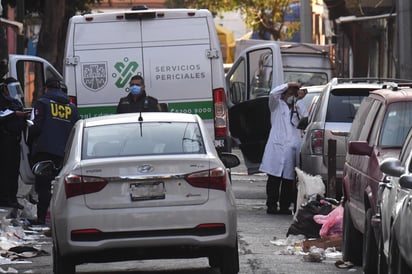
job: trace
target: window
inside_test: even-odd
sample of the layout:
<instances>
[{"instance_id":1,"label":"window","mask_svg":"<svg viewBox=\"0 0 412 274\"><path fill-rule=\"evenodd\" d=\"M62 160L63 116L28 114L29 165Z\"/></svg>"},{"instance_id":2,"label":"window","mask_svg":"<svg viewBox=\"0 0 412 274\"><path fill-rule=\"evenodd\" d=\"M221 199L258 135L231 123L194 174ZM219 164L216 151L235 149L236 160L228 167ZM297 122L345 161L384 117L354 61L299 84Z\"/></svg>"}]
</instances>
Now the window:
<instances>
[{"instance_id":1,"label":"window","mask_svg":"<svg viewBox=\"0 0 412 274\"><path fill-rule=\"evenodd\" d=\"M328 108L326 116L326 122L343 122L352 123L352 122L359 107L363 98L369 95L369 90L356 90L356 92L353 90L333 90L330 94L328 105Z\"/></svg>"},{"instance_id":2,"label":"window","mask_svg":"<svg viewBox=\"0 0 412 274\"><path fill-rule=\"evenodd\" d=\"M381 131L380 139L380 143L382 147L402 147L406 137L412 124L412 102L396 102L398 103L393 103L388 106L386 113Z\"/></svg>"},{"instance_id":3,"label":"window","mask_svg":"<svg viewBox=\"0 0 412 274\"><path fill-rule=\"evenodd\" d=\"M285 82L299 82L303 86L323 85L327 83L328 81L328 76L326 73L312 72L314 73L302 72L298 72L286 71L284 72Z\"/></svg>"},{"instance_id":4,"label":"window","mask_svg":"<svg viewBox=\"0 0 412 274\"><path fill-rule=\"evenodd\" d=\"M138 156L143 155L183 154L193 154L205 152L203 140L197 123L185 123L181 122L177 123L154 122L144 123L116 124L85 128L83 143L82 159L86 159L110 157Z\"/></svg>"},{"instance_id":5,"label":"window","mask_svg":"<svg viewBox=\"0 0 412 274\"><path fill-rule=\"evenodd\" d=\"M236 68L233 73L230 77L229 98L230 100L233 104L237 104L242 102L246 100L247 96L246 95L247 90L246 89L246 83L245 74L246 76L245 67L246 65L244 60L240 60L242 61L236 66Z\"/></svg>"},{"instance_id":6,"label":"window","mask_svg":"<svg viewBox=\"0 0 412 274\"><path fill-rule=\"evenodd\" d=\"M18 73L18 79L21 85L24 92L24 104L26 108L32 107L34 101L43 94L44 73L43 72L43 64L39 62L29 61L23 60L25 61L18 61L17 65Z\"/></svg>"},{"instance_id":7,"label":"window","mask_svg":"<svg viewBox=\"0 0 412 274\"><path fill-rule=\"evenodd\" d=\"M271 89L272 83L273 66L272 63L272 51L269 49L260 49L249 53L250 69L251 72L249 82L250 80L250 99L254 99L260 97L268 95Z\"/></svg>"}]
</instances>

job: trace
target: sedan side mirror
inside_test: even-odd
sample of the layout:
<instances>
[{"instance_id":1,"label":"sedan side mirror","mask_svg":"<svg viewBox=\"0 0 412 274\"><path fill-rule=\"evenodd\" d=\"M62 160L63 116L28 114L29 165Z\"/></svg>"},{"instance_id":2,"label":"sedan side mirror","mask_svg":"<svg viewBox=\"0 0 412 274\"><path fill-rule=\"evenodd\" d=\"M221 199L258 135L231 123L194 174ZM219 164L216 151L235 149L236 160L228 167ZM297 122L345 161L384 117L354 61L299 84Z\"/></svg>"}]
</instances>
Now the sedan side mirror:
<instances>
[{"instance_id":1,"label":"sedan side mirror","mask_svg":"<svg viewBox=\"0 0 412 274\"><path fill-rule=\"evenodd\" d=\"M350 143L349 141L348 152L349 154L356 155L364 155L371 156L373 149L367 142L363 141L351 141Z\"/></svg>"},{"instance_id":2,"label":"sedan side mirror","mask_svg":"<svg viewBox=\"0 0 412 274\"><path fill-rule=\"evenodd\" d=\"M400 159L392 158L388 158L384 160L383 161L380 165L380 170L388 175L398 177L405 173L405 168L402 166L400 161L398 160Z\"/></svg>"},{"instance_id":3,"label":"sedan side mirror","mask_svg":"<svg viewBox=\"0 0 412 274\"><path fill-rule=\"evenodd\" d=\"M56 168L53 162L49 160L47 161L42 161L37 163L33 166L32 170L35 175L40 176L55 177L58 172L58 168Z\"/></svg>"},{"instance_id":4,"label":"sedan side mirror","mask_svg":"<svg viewBox=\"0 0 412 274\"><path fill-rule=\"evenodd\" d=\"M399 180L399 183L401 187L409 189L412 189L412 176L408 175L402 175Z\"/></svg>"},{"instance_id":5,"label":"sedan side mirror","mask_svg":"<svg viewBox=\"0 0 412 274\"><path fill-rule=\"evenodd\" d=\"M299 120L297 127L298 129L305 130L308 125L308 117L303 117L303 118Z\"/></svg>"},{"instance_id":6,"label":"sedan side mirror","mask_svg":"<svg viewBox=\"0 0 412 274\"><path fill-rule=\"evenodd\" d=\"M232 168L240 165L240 161L238 157L235 154L223 152L220 155L220 159L221 159L226 168Z\"/></svg>"}]
</instances>

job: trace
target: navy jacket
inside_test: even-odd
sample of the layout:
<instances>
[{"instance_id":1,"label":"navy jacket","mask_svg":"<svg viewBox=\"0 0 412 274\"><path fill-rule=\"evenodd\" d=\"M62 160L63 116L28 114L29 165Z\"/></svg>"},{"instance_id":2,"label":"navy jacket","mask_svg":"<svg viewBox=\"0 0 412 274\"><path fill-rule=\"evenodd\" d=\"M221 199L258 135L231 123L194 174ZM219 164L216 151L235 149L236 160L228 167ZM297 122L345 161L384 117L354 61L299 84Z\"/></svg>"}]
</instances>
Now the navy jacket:
<instances>
[{"instance_id":1,"label":"navy jacket","mask_svg":"<svg viewBox=\"0 0 412 274\"><path fill-rule=\"evenodd\" d=\"M32 142L31 154L33 156L40 152L47 153L63 157L67 140L71 130L74 125L79 118L76 106L74 104L70 103L68 95L59 89L51 89L35 102L34 107L34 125L29 128L29 137Z\"/></svg>"},{"instance_id":2,"label":"navy jacket","mask_svg":"<svg viewBox=\"0 0 412 274\"><path fill-rule=\"evenodd\" d=\"M136 101L133 100L133 95L129 93L126 97L121 98L118 104L117 109L117 113L124 113L145 112L158 112L160 111L160 107L156 98L149 96L144 95L141 97Z\"/></svg>"},{"instance_id":3,"label":"navy jacket","mask_svg":"<svg viewBox=\"0 0 412 274\"><path fill-rule=\"evenodd\" d=\"M19 117L14 114L10 114L10 115L0 118L0 132L3 134L13 135L20 138L21 133L24 129L26 124L24 117ZM23 106L20 101L11 97L6 97L4 94L0 93L0 110L3 111L7 109L14 111L23 111Z\"/></svg>"}]
</instances>

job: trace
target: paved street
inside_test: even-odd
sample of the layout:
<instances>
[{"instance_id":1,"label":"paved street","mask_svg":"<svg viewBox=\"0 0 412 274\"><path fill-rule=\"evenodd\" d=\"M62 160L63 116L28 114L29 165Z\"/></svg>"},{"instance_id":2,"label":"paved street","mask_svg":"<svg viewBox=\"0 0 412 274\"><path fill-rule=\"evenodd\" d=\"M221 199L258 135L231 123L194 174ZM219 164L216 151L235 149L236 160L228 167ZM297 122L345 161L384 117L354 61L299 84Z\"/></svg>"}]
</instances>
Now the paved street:
<instances>
[{"instance_id":1,"label":"paved street","mask_svg":"<svg viewBox=\"0 0 412 274\"><path fill-rule=\"evenodd\" d=\"M333 258L327 258L320 263L304 262L302 254L288 255L280 255L284 253L289 253L287 245L274 245L271 241L285 242L287 230L292 221L292 216L278 215L267 215L265 205L265 182L266 178L263 174L250 176L246 175L244 166L233 169L233 184L238 206L238 220L240 267L240 274L305 273L309 274L328 273L332 274L345 273L363 273L358 266L351 269L338 269L334 264L337 259ZM174 274L219 274L218 269L209 269L207 260L202 258L193 260L155 260L122 262L106 264L103 272L101 265L90 264L78 266L77 273L93 274L102 273L131 274L159 274L163 273ZM0 265L3 270L11 267L19 271L13 273L34 273L47 274L52 273L52 260L50 255L31 258L26 260L32 263ZM50 238L44 238L38 247L50 253L51 249ZM298 251L297 247L291 250Z\"/></svg>"}]
</instances>

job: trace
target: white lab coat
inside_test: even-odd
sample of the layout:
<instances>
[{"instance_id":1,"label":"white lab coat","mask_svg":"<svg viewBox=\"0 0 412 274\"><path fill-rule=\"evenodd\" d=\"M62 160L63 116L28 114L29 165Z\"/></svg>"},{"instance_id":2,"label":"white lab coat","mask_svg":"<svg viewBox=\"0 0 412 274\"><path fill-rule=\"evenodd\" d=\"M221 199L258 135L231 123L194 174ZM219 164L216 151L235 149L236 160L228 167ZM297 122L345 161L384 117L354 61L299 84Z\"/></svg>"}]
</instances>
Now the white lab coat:
<instances>
[{"instance_id":1,"label":"white lab coat","mask_svg":"<svg viewBox=\"0 0 412 274\"><path fill-rule=\"evenodd\" d=\"M295 102L295 113L292 118L293 123L296 127L301 119L308 116L307 106L304 104L303 100L300 99ZM296 128L296 137L297 135L296 144L297 148L296 149L296 166L300 168L300 155L301 143L303 135L303 133L301 129Z\"/></svg>"},{"instance_id":2,"label":"white lab coat","mask_svg":"<svg viewBox=\"0 0 412 274\"><path fill-rule=\"evenodd\" d=\"M269 108L271 112L271 128L267 143L259 170L271 175L291 180L295 179L294 169L297 164L296 161L297 149L300 149L300 131L291 122L291 112L286 102L281 99L281 94L289 88L287 83L274 88L269 95ZM292 122L295 122L298 118L292 117Z\"/></svg>"}]
</instances>

